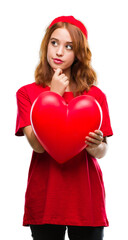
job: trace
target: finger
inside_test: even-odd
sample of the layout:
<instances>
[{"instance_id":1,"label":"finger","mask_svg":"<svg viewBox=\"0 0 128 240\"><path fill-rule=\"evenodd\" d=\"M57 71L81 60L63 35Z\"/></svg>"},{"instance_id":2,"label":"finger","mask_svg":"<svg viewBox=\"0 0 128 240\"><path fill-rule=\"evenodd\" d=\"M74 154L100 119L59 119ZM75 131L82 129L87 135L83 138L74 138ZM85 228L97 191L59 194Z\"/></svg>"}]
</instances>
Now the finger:
<instances>
[{"instance_id":1,"label":"finger","mask_svg":"<svg viewBox=\"0 0 128 240\"><path fill-rule=\"evenodd\" d=\"M87 141L94 144L99 145L101 142L102 141L98 139L98 140L94 138L88 137L87 135L86 140Z\"/></svg>"},{"instance_id":2,"label":"finger","mask_svg":"<svg viewBox=\"0 0 128 240\"><path fill-rule=\"evenodd\" d=\"M63 81L63 86L64 84L65 88L68 87L69 83L69 81L67 80L65 81Z\"/></svg>"},{"instance_id":3,"label":"finger","mask_svg":"<svg viewBox=\"0 0 128 240\"><path fill-rule=\"evenodd\" d=\"M64 81L68 81L68 78L69 77L65 76L61 79Z\"/></svg>"},{"instance_id":4,"label":"finger","mask_svg":"<svg viewBox=\"0 0 128 240\"><path fill-rule=\"evenodd\" d=\"M100 141L103 141L103 136L101 135L96 134L98 133L91 132L90 131L89 136Z\"/></svg>"},{"instance_id":5,"label":"finger","mask_svg":"<svg viewBox=\"0 0 128 240\"><path fill-rule=\"evenodd\" d=\"M62 79L66 77L67 76L63 73L59 75L59 79Z\"/></svg>"},{"instance_id":6,"label":"finger","mask_svg":"<svg viewBox=\"0 0 128 240\"><path fill-rule=\"evenodd\" d=\"M58 76L61 74L62 74L62 69L58 68L57 68L55 72L55 75Z\"/></svg>"},{"instance_id":7,"label":"finger","mask_svg":"<svg viewBox=\"0 0 128 240\"><path fill-rule=\"evenodd\" d=\"M86 141L88 142L85 142L88 148L89 147L93 148L97 147L97 145L93 143Z\"/></svg>"},{"instance_id":8,"label":"finger","mask_svg":"<svg viewBox=\"0 0 128 240\"><path fill-rule=\"evenodd\" d=\"M65 81L65 86L67 87L69 85L69 81L67 81L69 80Z\"/></svg>"},{"instance_id":9,"label":"finger","mask_svg":"<svg viewBox=\"0 0 128 240\"><path fill-rule=\"evenodd\" d=\"M95 130L94 132L99 135L103 136L103 132L100 130Z\"/></svg>"}]
</instances>

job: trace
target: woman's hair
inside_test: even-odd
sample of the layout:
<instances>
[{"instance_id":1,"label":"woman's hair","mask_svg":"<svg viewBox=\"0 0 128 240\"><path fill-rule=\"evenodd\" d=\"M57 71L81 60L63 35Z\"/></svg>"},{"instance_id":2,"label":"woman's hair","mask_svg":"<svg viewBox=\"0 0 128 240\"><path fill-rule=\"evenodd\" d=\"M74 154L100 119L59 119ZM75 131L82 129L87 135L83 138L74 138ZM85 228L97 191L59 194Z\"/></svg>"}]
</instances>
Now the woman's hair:
<instances>
[{"instance_id":1,"label":"woman's hair","mask_svg":"<svg viewBox=\"0 0 128 240\"><path fill-rule=\"evenodd\" d=\"M58 28L65 28L68 30L73 42L73 48L75 55L75 59L71 67L71 71L72 81L77 84L76 85L77 87L75 92L81 93L85 90L88 91L92 85L97 83L97 77L95 71L92 69L91 64L91 57L92 55L88 45L87 39L86 38L80 29L73 25L69 23L61 22L59 22L55 24L50 28L49 27L46 29L46 33L42 41L40 49L40 61L35 71L35 80L37 84L41 84L44 87L50 83L54 72L50 66L47 60L47 51L48 45L52 32Z\"/></svg>"}]
</instances>

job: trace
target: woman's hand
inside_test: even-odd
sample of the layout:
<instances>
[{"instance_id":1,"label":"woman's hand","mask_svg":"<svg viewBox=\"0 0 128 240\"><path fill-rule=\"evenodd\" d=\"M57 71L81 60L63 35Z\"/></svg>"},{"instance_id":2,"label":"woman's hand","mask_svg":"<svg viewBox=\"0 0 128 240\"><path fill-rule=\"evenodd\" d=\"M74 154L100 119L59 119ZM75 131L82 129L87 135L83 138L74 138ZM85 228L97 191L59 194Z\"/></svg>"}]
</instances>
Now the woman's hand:
<instances>
[{"instance_id":1,"label":"woman's hand","mask_svg":"<svg viewBox=\"0 0 128 240\"><path fill-rule=\"evenodd\" d=\"M95 132L90 132L88 137L87 135L86 138L84 139L86 139L85 143L86 143L88 147L93 148L95 148L102 143L103 139L103 135L102 131L98 130L93 131Z\"/></svg>"},{"instance_id":2,"label":"woman's hand","mask_svg":"<svg viewBox=\"0 0 128 240\"><path fill-rule=\"evenodd\" d=\"M90 132L88 137L87 135L85 138L86 139L85 142L87 144L86 149L87 152L91 155L96 158L100 158L104 157L105 153L106 155L107 147L107 143L106 138L103 137L103 135L102 131L98 130L93 131L95 132Z\"/></svg>"},{"instance_id":3,"label":"woman's hand","mask_svg":"<svg viewBox=\"0 0 128 240\"><path fill-rule=\"evenodd\" d=\"M51 86L50 91L55 92L62 96L63 96L63 95L65 91L65 90L69 84L69 81L67 76L63 73L62 74L62 69L58 68L57 70L54 70L55 72L52 78L51 82Z\"/></svg>"}]
</instances>

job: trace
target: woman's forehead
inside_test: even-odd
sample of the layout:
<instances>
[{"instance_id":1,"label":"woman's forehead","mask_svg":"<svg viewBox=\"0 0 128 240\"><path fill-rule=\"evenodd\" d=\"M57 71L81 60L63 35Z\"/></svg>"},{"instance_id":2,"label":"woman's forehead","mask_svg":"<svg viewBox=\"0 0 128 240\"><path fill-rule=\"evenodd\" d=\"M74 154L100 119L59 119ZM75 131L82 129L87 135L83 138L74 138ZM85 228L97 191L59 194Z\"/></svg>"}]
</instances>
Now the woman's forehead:
<instances>
[{"instance_id":1,"label":"woman's forehead","mask_svg":"<svg viewBox=\"0 0 128 240\"><path fill-rule=\"evenodd\" d=\"M51 38L54 38L61 41L61 40L67 42L72 42L72 39L67 29L65 28L58 28L55 30L54 31L51 35Z\"/></svg>"}]
</instances>

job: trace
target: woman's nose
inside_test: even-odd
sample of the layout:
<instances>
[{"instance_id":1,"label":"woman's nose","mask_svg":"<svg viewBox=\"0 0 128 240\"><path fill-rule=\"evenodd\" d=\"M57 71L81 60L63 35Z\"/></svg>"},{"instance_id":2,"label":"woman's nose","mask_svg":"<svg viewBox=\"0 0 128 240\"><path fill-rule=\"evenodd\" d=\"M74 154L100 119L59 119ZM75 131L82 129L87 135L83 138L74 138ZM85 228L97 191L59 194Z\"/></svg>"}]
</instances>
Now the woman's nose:
<instances>
[{"instance_id":1,"label":"woman's nose","mask_svg":"<svg viewBox=\"0 0 128 240\"><path fill-rule=\"evenodd\" d=\"M60 46L57 48L56 55L61 56L63 56L64 52L63 46Z\"/></svg>"}]
</instances>

